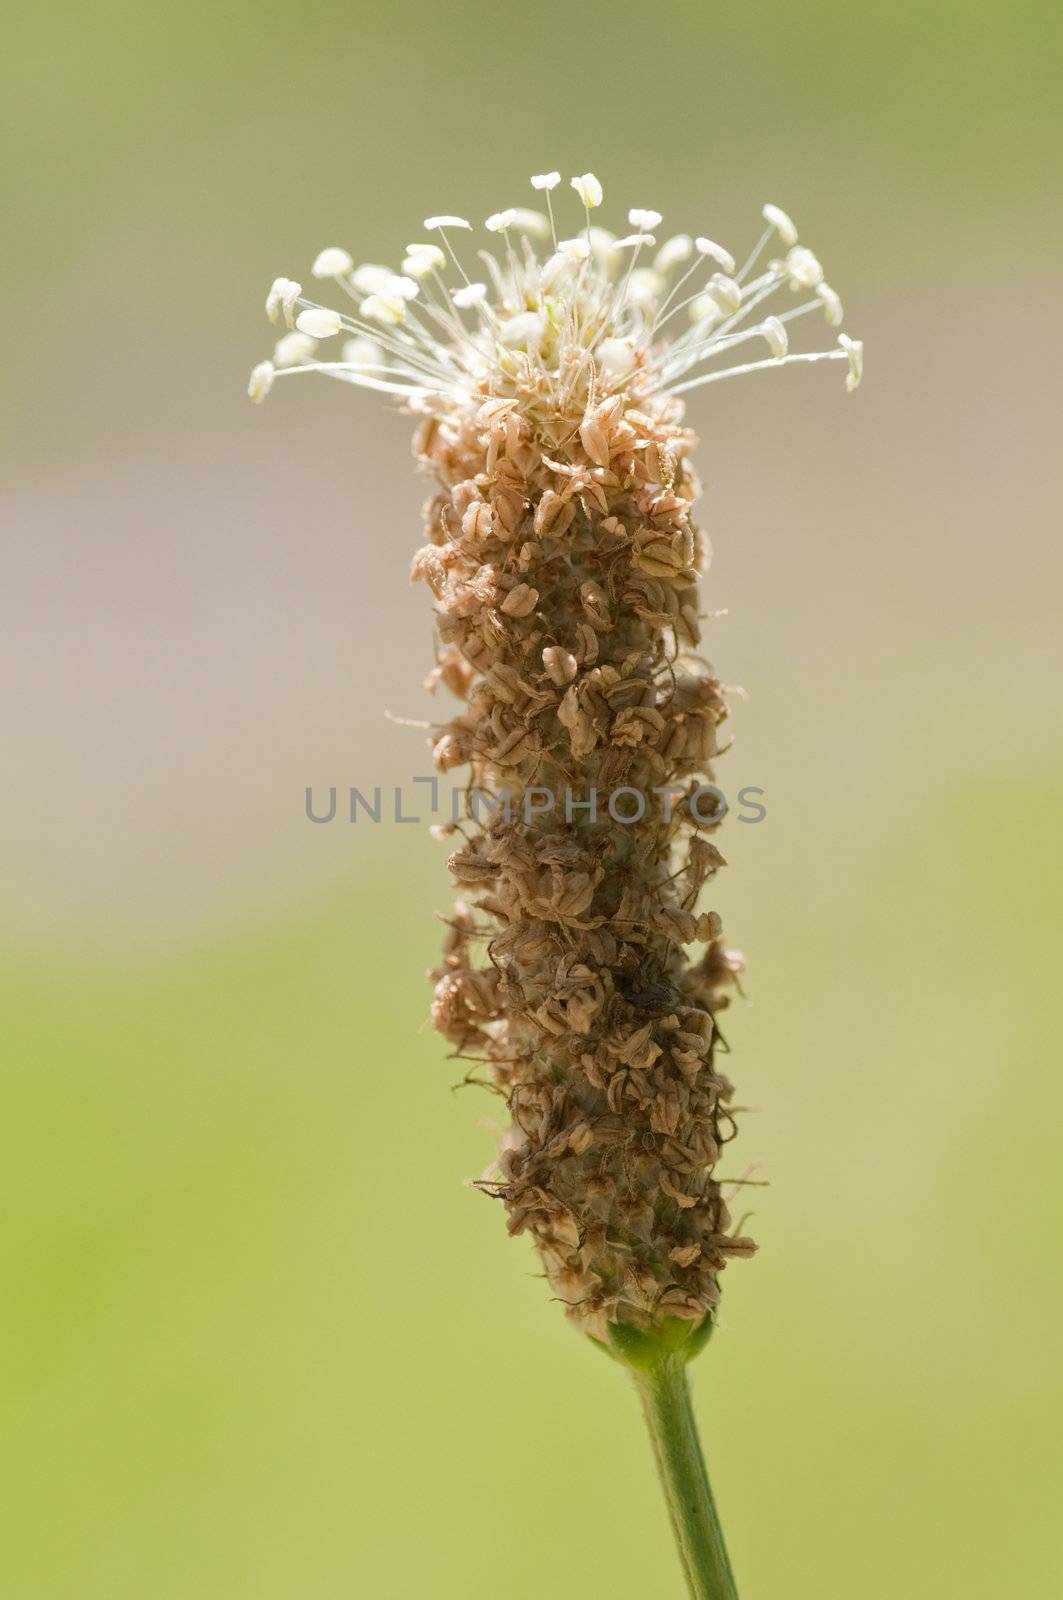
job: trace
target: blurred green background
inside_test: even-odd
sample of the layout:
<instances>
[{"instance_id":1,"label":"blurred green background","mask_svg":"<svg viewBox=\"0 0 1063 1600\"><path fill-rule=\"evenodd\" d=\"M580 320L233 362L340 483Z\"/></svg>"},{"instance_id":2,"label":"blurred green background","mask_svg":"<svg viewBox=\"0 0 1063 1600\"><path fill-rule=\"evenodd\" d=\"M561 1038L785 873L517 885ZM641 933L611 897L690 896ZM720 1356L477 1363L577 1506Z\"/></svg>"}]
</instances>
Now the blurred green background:
<instances>
[{"instance_id":1,"label":"blurred green background","mask_svg":"<svg viewBox=\"0 0 1063 1600\"><path fill-rule=\"evenodd\" d=\"M750 963L749 999L729 1025L739 1099L755 1106L734 1157L772 1180L753 1201L761 1255L727 1271L722 1328L696 1370L696 1400L744 1600L1050 1595L1063 1587L1055 1514L1060 1490L1058 1075L1060 426L1060 12L1055 4L572 5L401 7L104 4L24 9L4 24L5 335L0 660L5 780L0 797L4 1468L0 1586L8 1600L297 1600L678 1595L680 1582L635 1402L618 1371L577 1341L497 1207L462 1184L489 1161L493 1102L466 1088L423 1019L446 888L442 849L423 828L310 827L303 787L398 782L427 769L421 735L383 716L424 717L432 632L425 595L405 585L423 489L410 470L407 423L370 397L311 382L283 385L260 412L243 398L247 369L271 348L260 302L275 273L300 276L323 244L391 261L427 213L522 203L528 172L596 170L606 186L606 223L636 204L741 248L768 198L793 211L869 347L866 385L849 401L834 369L761 376L695 397L715 561L707 590L717 668L749 691L719 781L766 789L768 820L728 831L718 904Z\"/></svg>"}]
</instances>

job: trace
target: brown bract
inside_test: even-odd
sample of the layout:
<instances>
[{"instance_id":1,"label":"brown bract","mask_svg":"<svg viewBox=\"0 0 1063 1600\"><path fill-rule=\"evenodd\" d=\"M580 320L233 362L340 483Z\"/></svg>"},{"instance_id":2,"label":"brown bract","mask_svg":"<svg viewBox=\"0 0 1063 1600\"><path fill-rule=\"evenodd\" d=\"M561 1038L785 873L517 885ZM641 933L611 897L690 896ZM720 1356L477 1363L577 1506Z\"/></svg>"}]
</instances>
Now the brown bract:
<instances>
[{"instance_id":1,"label":"brown bract","mask_svg":"<svg viewBox=\"0 0 1063 1600\"><path fill-rule=\"evenodd\" d=\"M596 392L597 371L543 393L528 362L525 388L433 403L414 448L440 487L426 507L427 541L412 565L435 595L440 648L433 678L465 702L434 744L439 769L471 768L471 788L509 795L508 811L470 803L450 865L460 891L436 979L434 1022L460 1055L483 1061L511 1116L496 1168L479 1185L504 1201L511 1231L531 1233L555 1291L580 1329L601 1336L610 1320L651 1328L668 1315L701 1321L719 1299L718 1274L730 1257L752 1253L751 1241L735 1236L714 1168L735 1127L727 1107L733 1088L718 1068L716 1023L741 962L721 945L719 918L695 908L700 889L724 862L689 797L710 775L726 701L711 666L700 656L697 579L706 551L690 512L698 489L687 459L694 442L675 399Z\"/></svg>"}]
</instances>

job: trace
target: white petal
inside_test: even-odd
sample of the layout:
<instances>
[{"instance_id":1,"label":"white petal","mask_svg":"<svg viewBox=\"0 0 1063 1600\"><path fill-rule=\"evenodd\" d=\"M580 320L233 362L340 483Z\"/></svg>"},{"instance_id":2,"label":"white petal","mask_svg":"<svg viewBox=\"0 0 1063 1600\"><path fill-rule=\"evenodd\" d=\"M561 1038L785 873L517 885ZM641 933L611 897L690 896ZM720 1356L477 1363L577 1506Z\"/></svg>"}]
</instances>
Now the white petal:
<instances>
[{"instance_id":1,"label":"white petal","mask_svg":"<svg viewBox=\"0 0 1063 1600\"><path fill-rule=\"evenodd\" d=\"M319 253L312 267L312 274L318 278L324 278L342 276L350 272L354 266L353 259L347 251L339 247L327 247Z\"/></svg>"}]
</instances>

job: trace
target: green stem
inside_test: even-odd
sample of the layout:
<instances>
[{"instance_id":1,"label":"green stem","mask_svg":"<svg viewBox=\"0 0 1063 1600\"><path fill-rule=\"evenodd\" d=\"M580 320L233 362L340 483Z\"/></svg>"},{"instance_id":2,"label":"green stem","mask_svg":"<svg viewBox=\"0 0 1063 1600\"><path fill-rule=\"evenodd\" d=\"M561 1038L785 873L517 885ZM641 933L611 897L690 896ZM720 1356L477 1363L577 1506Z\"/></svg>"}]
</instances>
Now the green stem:
<instances>
[{"instance_id":1,"label":"green stem","mask_svg":"<svg viewBox=\"0 0 1063 1600\"><path fill-rule=\"evenodd\" d=\"M684 1354L680 1351L662 1351L657 1358L630 1368L642 1402L668 1510L691 1600L737 1600L737 1591L711 1489L692 1410Z\"/></svg>"}]
</instances>

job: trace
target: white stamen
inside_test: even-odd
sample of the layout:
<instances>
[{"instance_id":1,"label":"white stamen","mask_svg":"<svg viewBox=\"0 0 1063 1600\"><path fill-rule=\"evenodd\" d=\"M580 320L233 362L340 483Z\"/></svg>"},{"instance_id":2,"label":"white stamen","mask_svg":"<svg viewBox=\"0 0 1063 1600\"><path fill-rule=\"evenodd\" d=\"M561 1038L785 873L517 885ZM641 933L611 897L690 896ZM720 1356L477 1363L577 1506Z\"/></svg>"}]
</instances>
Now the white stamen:
<instances>
[{"instance_id":1,"label":"white stamen","mask_svg":"<svg viewBox=\"0 0 1063 1600\"><path fill-rule=\"evenodd\" d=\"M652 268L648 267L632 271L627 282L627 299L633 306L646 307L653 305L663 293L666 287L666 282L659 273Z\"/></svg>"},{"instance_id":2,"label":"white stamen","mask_svg":"<svg viewBox=\"0 0 1063 1600\"><path fill-rule=\"evenodd\" d=\"M256 365L251 372L248 385L248 396L255 403L261 403L271 390L275 374L275 369L273 363L267 360Z\"/></svg>"},{"instance_id":3,"label":"white stamen","mask_svg":"<svg viewBox=\"0 0 1063 1600\"><path fill-rule=\"evenodd\" d=\"M747 373L771 368L775 369L784 364L814 363L844 359L844 352L837 350L790 354L780 361L773 357L766 360L744 364L719 371L711 372L670 387L670 392L674 395Z\"/></svg>"},{"instance_id":4,"label":"white stamen","mask_svg":"<svg viewBox=\"0 0 1063 1600\"><path fill-rule=\"evenodd\" d=\"M596 352L601 364L612 378L621 378L627 376L635 367L635 355L630 341L620 338L612 338L602 341Z\"/></svg>"},{"instance_id":5,"label":"white stamen","mask_svg":"<svg viewBox=\"0 0 1063 1600\"><path fill-rule=\"evenodd\" d=\"M446 254L436 245L431 243L418 241L410 243L406 246L407 254L415 256L422 256L431 262L435 267L442 268L446 265Z\"/></svg>"},{"instance_id":6,"label":"white stamen","mask_svg":"<svg viewBox=\"0 0 1063 1600\"><path fill-rule=\"evenodd\" d=\"M617 248L617 239L615 234L604 228L592 224L587 233L590 250L596 262L607 271L614 264L615 252Z\"/></svg>"},{"instance_id":7,"label":"white stamen","mask_svg":"<svg viewBox=\"0 0 1063 1600\"><path fill-rule=\"evenodd\" d=\"M351 280L354 287L363 294L374 294L384 289L393 276L392 270L388 267L372 263L365 263L358 266L353 273Z\"/></svg>"},{"instance_id":8,"label":"white stamen","mask_svg":"<svg viewBox=\"0 0 1063 1600\"><path fill-rule=\"evenodd\" d=\"M416 299L419 293L419 285L410 277L395 275L390 275L381 288L381 292L390 297L396 297L408 301Z\"/></svg>"},{"instance_id":9,"label":"white stamen","mask_svg":"<svg viewBox=\"0 0 1063 1600\"><path fill-rule=\"evenodd\" d=\"M313 263L312 272L315 277L320 278L338 277L350 273L354 265L352 256L345 250L339 247L327 247L321 251Z\"/></svg>"},{"instance_id":10,"label":"white stamen","mask_svg":"<svg viewBox=\"0 0 1063 1600\"><path fill-rule=\"evenodd\" d=\"M690 303L689 313L691 321L698 324L718 320L722 315L720 307L716 300L708 293L704 293L692 299Z\"/></svg>"},{"instance_id":11,"label":"white stamen","mask_svg":"<svg viewBox=\"0 0 1063 1600\"><path fill-rule=\"evenodd\" d=\"M812 251L797 244L793 221L775 206L764 207L766 230L737 274L731 253L708 238L677 234L658 247L653 233L661 214L635 207L628 214L634 231L622 238L591 223L590 212L602 202L602 186L591 172L571 180L587 212L578 236L557 242L550 197L561 177L553 172L532 179L551 215L513 207L488 216L486 229L504 240L497 253L481 248L487 283L471 283L445 229L471 227L465 218L440 215L424 225L441 233L438 242L409 243L399 272L373 262L354 267L347 251L334 245L318 253L313 276L332 279L358 305L344 314L303 299L300 284L286 278L275 279L265 303L268 317L292 330L277 339L272 359L255 367L248 390L252 399L261 401L279 375L309 371L421 403L434 393L461 404L486 392L516 404L526 392L547 414L623 391L636 403L658 394L678 394L734 375L797 362L846 361L848 389L856 389L862 377L863 346L841 333L837 346L824 352L789 353L790 326L815 311L840 330L842 305ZM732 365L735 347L758 338L767 343L771 359ZM804 291L790 309L771 316L763 303L787 288ZM343 331L342 360L321 360L317 343ZM783 239L782 259L771 260L754 275L756 262L768 253L774 236ZM457 272L460 286L454 292L445 283L448 264ZM684 312L689 312L690 326L683 331L667 331ZM708 261L712 276L700 292L693 290ZM547 239L546 262L537 256L536 239Z\"/></svg>"},{"instance_id":12,"label":"white stamen","mask_svg":"<svg viewBox=\"0 0 1063 1600\"><path fill-rule=\"evenodd\" d=\"M590 172L571 178L571 187L576 191L584 205L588 210L596 208L601 205L603 197L602 185L593 173Z\"/></svg>"},{"instance_id":13,"label":"white stamen","mask_svg":"<svg viewBox=\"0 0 1063 1600\"><path fill-rule=\"evenodd\" d=\"M266 313L270 322L276 324L281 313L287 325L290 329L294 326L293 315L295 304L302 291L301 284L284 277L279 277L272 284L266 302Z\"/></svg>"},{"instance_id":14,"label":"white stamen","mask_svg":"<svg viewBox=\"0 0 1063 1600\"><path fill-rule=\"evenodd\" d=\"M540 347L545 336L546 324L543 317L533 312L524 312L509 318L502 326L498 335L501 342L509 348L526 348L529 352L536 350Z\"/></svg>"},{"instance_id":15,"label":"white stamen","mask_svg":"<svg viewBox=\"0 0 1063 1600\"><path fill-rule=\"evenodd\" d=\"M437 264L425 254L408 255L404 257L401 264L403 273L413 278L418 279L427 277L445 263L446 258L440 251L441 261Z\"/></svg>"},{"instance_id":16,"label":"white stamen","mask_svg":"<svg viewBox=\"0 0 1063 1600\"><path fill-rule=\"evenodd\" d=\"M384 353L381 346L374 341L365 337L358 337L346 340L340 349L343 362L352 365L375 366L384 364Z\"/></svg>"},{"instance_id":17,"label":"white stamen","mask_svg":"<svg viewBox=\"0 0 1063 1600\"><path fill-rule=\"evenodd\" d=\"M308 335L315 339L324 339L335 335L342 328L342 320L339 314L331 309L319 307L308 307L301 311L296 319L296 327L300 332Z\"/></svg>"},{"instance_id":18,"label":"white stamen","mask_svg":"<svg viewBox=\"0 0 1063 1600\"><path fill-rule=\"evenodd\" d=\"M362 303L361 310L363 316L386 325L394 326L402 323L406 316L406 304L402 296L379 292L368 296Z\"/></svg>"},{"instance_id":19,"label":"white stamen","mask_svg":"<svg viewBox=\"0 0 1063 1600\"><path fill-rule=\"evenodd\" d=\"M729 313L736 312L742 302L742 290L734 279L717 272L711 278L705 292L715 301L722 311Z\"/></svg>"},{"instance_id":20,"label":"white stamen","mask_svg":"<svg viewBox=\"0 0 1063 1600\"><path fill-rule=\"evenodd\" d=\"M840 297L826 282L820 282L816 288L817 297L823 303L825 319L830 326L840 326L843 320L843 309Z\"/></svg>"},{"instance_id":21,"label":"white stamen","mask_svg":"<svg viewBox=\"0 0 1063 1600\"><path fill-rule=\"evenodd\" d=\"M733 277L735 273L735 259L727 250L710 239L700 235L695 241L695 246L699 253L712 259L722 268L724 272Z\"/></svg>"},{"instance_id":22,"label":"white stamen","mask_svg":"<svg viewBox=\"0 0 1063 1600\"><path fill-rule=\"evenodd\" d=\"M547 237L550 232L549 218L542 213L531 209L518 207L511 210L511 214L513 218L512 226L523 232L540 237Z\"/></svg>"},{"instance_id":23,"label":"white stamen","mask_svg":"<svg viewBox=\"0 0 1063 1600\"><path fill-rule=\"evenodd\" d=\"M765 204L762 210L762 216L769 226L775 230L784 244L789 247L797 243L798 235L797 228L787 213L780 208L772 204Z\"/></svg>"},{"instance_id":24,"label":"white stamen","mask_svg":"<svg viewBox=\"0 0 1063 1600\"><path fill-rule=\"evenodd\" d=\"M790 250L786 259L785 268L792 290L815 288L823 280L823 269L815 255L805 247L797 246Z\"/></svg>"},{"instance_id":25,"label":"white stamen","mask_svg":"<svg viewBox=\"0 0 1063 1600\"><path fill-rule=\"evenodd\" d=\"M543 290L549 293L556 291L562 283L571 278L575 270L590 254L590 247L585 239L580 239L561 241L556 252L548 258L542 267L540 277Z\"/></svg>"},{"instance_id":26,"label":"white stamen","mask_svg":"<svg viewBox=\"0 0 1063 1600\"><path fill-rule=\"evenodd\" d=\"M274 350L273 361L276 367L282 367L299 364L312 358L317 348L317 340L305 333L296 331L284 335L277 342Z\"/></svg>"},{"instance_id":27,"label":"white stamen","mask_svg":"<svg viewBox=\"0 0 1063 1600\"><path fill-rule=\"evenodd\" d=\"M665 272L673 266L689 259L694 248L692 238L686 234L679 234L667 240L661 247L654 259L654 266L658 271Z\"/></svg>"},{"instance_id":28,"label":"white stamen","mask_svg":"<svg viewBox=\"0 0 1063 1600\"><path fill-rule=\"evenodd\" d=\"M549 191L556 187L561 181L561 174L557 170L549 173L532 176L530 180L532 187L540 191Z\"/></svg>"},{"instance_id":29,"label":"white stamen","mask_svg":"<svg viewBox=\"0 0 1063 1600\"><path fill-rule=\"evenodd\" d=\"M863 375L863 343L844 334L840 334L837 342L848 357L849 369L846 379L846 390L851 393L859 386Z\"/></svg>"},{"instance_id":30,"label":"white stamen","mask_svg":"<svg viewBox=\"0 0 1063 1600\"><path fill-rule=\"evenodd\" d=\"M786 356L789 346L787 331L783 324L777 317L769 316L761 326L760 331L768 343L776 359L781 359Z\"/></svg>"}]
</instances>

